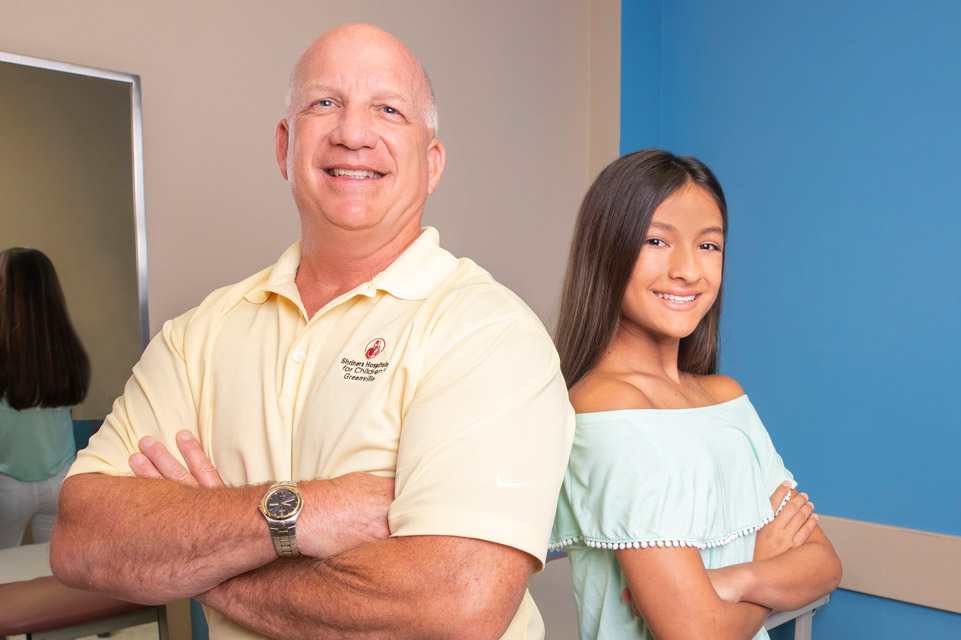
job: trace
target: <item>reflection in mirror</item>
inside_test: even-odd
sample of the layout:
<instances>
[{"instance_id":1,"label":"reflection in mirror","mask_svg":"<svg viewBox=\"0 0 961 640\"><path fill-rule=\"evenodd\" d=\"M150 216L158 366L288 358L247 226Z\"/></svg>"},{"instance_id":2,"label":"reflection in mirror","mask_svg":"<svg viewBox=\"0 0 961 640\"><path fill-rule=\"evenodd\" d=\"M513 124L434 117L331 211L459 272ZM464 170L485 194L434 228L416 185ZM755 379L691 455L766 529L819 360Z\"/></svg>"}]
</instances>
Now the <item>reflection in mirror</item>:
<instances>
[{"instance_id":1,"label":"reflection in mirror","mask_svg":"<svg viewBox=\"0 0 961 640\"><path fill-rule=\"evenodd\" d=\"M147 341L146 274L140 89L138 76L77 66L0 52L0 250L19 245L41 249L56 266L73 323L90 357L92 376L86 400L74 410L74 419L101 419L107 414Z\"/></svg>"}]
</instances>

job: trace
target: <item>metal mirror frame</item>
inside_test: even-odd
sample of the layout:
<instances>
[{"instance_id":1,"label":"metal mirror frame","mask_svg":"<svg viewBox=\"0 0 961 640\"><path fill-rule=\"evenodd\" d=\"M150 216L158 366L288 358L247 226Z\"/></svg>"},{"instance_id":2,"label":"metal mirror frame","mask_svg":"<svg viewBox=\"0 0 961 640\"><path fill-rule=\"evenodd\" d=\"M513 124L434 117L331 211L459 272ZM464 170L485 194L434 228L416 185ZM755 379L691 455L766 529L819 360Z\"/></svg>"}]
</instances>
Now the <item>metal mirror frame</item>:
<instances>
[{"instance_id":1,"label":"metal mirror frame","mask_svg":"<svg viewBox=\"0 0 961 640\"><path fill-rule=\"evenodd\" d=\"M0 62L8 63L125 83L130 85L131 108L131 144L133 180L135 244L137 271L137 281L141 344L141 349L145 348L149 340L149 321L147 301L147 254L144 185L141 81L138 75L84 66L0 51Z\"/></svg>"}]
</instances>

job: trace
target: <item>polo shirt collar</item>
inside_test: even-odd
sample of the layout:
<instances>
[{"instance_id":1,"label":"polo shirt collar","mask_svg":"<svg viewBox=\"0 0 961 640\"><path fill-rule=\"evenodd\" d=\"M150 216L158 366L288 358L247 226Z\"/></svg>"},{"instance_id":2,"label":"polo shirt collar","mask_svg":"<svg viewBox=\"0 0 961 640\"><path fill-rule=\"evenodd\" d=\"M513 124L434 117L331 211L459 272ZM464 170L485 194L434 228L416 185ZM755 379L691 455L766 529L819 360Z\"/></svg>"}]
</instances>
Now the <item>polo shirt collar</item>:
<instances>
[{"instance_id":1,"label":"polo shirt collar","mask_svg":"<svg viewBox=\"0 0 961 640\"><path fill-rule=\"evenodd\" d=\"M371 296L376 290L381 290L397 298L409 300L422 300L427 298L456 268L459 260L439 246L439 233L434 227L423 227L421 235L389 266L370 281Z\"/></svg>"},{"instance_id":2,"label":"polo shirt collar","mask_svg":"<svg viewBox=\"0 0 961 640\"><path fill-rule=\"evenodd\" d=\"M458 259L439 246L439 234L435 228L427 226L423 228L417 239L392 263L368 282L360 285L343 297L347 298L356 295L374 296L379 289L399 299L414 300L425 300L436 288L458 266ZM301 260L301 243L299 239L285 251L271 270L264 285L251 290L244 296L248 301L259 304L265 302L269 293L279 294L302 306L295 279Z\"/></svg>"},{"instance_id":3,"label":"polo shirt collar","mask_svg":"<svg viewBox=\"0 0 961 640\"><path fill-rule=\"evenodd\" d=\"M299 239L285 251L271 270L263 287L260 302L266 301L269 293L275 293L283 296L291 300L303 311L300 296L295 281L296 276L301 260L301 243ZM249 294L247 299L252 299ZM257 293L255 290L252 294Z\"/></svg>"}]
</instances>

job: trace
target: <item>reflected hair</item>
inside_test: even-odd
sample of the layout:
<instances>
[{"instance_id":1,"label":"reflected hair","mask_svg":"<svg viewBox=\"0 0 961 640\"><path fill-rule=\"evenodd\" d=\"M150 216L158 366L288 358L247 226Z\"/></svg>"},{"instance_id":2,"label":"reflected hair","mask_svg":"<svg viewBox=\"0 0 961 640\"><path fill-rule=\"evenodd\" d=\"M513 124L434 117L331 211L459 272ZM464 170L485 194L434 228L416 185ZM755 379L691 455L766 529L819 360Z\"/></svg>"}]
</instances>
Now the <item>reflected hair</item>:
<instances>
[{"instance_id":1,"label":"reflected hair","mask_svg":"<svg viewBox=\"0 0 961 640\"><path fill-rule=\"evenodd\" d=\"M594 367L611 343L618 329L624 295L639 254L642 249L654 212L660 204L687 185L702 187L713 199L721 212L725 238L728 226L726 201L718 180L704 164L692 157L680 157L661 149L647 149L625 155L612 163L601 172L584 197L576 223L563 290L555 340L560 355L562 371L568 386L572 386ZM722 294L720 289L716 301L692 333L679 341L678 367L682 371L699 375L717 373L719 358L719 331Z\"/></svg>"},{"instance_id":2,"label":"reflected hair","mask_svg":"<svg viewBox=\"0 0 961 640\"><path fill-rule=\"evenodd\" d=\"M0 395L13 409L20 410L35 407L64 407L78 405L86 396L90 378L89 359L70 321L60 283L53 265L47 256L38 250L29 248L11 248L0 252Z\"/></svg>"}]
</instances>

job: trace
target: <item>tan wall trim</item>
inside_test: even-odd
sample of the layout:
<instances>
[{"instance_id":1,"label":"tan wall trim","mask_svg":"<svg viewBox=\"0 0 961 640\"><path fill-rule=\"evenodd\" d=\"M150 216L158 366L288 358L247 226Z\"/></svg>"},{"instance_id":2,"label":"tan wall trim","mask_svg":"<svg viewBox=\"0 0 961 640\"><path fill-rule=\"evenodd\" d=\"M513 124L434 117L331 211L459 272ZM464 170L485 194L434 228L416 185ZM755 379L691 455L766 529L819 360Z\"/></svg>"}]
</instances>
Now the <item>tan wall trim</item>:
<instances>
[{"instance_id":1,"label":"tan wall trim","mask_svg":"<svg viewBox=\"0 0 961 640\"><path fill-rule=\"evenodd\" d=\"M589 182L593 181L600 171L619 156L620 116L621 1L619 0L592 0L590 4L590 104L589 143Z\"/></svg>"},{"instance_id":2,"label":"tan wall trim","mask_svg":"<svg viewBox=\"0 0 961 640\"><path fill-rule=\"evenodd\" d=\"M826 515L821 515L819 523L831 541L842 561L844 572L840 587L849 590L954 612L961 613L961 536L950 535L861 521Z\"/></svg>"}]
</instances>

